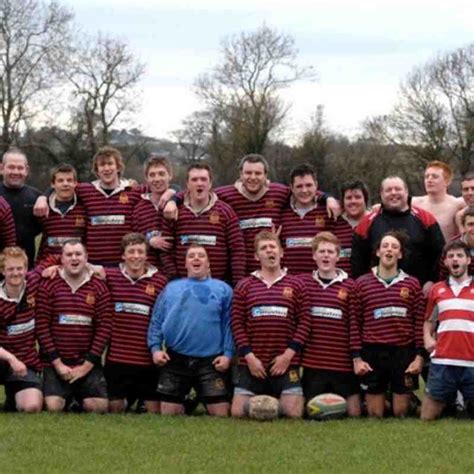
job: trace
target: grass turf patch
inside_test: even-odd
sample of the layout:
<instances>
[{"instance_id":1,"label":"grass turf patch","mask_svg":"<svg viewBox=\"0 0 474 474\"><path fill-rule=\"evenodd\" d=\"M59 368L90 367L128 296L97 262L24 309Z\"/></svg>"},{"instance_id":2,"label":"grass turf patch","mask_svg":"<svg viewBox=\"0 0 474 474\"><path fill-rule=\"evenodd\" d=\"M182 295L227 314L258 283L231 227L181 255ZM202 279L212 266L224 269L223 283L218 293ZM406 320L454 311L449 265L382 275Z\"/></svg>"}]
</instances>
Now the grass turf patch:
<instances>
[{"instance_id":1,"label":"grass turf patch","mask_svg":"<svg viewBox=\"0 0 474 474\"><path fill-rule=\"evenodd\" d=\"M434 423L423 423L417 420L347 420L323 422L280 420L268 423L261 423L247 420L213 419L206 416L184 417L164 417L149 415L55 415L43 413L38 415L0 414L0 472L193 472L300 472L304 471L357 472L372 470L376 472L474 472L474 441L472 421L447 419Z\"/></svg>"}]
</instances>

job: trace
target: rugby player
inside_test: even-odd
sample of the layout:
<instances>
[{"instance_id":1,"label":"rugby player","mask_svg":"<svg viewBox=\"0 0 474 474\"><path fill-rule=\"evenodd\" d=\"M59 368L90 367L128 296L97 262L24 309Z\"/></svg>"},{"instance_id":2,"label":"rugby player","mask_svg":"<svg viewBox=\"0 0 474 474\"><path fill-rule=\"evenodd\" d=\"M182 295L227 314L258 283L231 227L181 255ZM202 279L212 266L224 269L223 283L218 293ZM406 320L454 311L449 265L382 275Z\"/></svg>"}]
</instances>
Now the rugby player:
<instances>
[{"instance_id":1,"label":"rugby player","mask_svg":"<svg viewBox=\"0 0 474 474\"><path fill-rule=\"evenodd\" d=\"M26 253L20 247L6 247L0 255L0 271L5 278L0 285L0 346L7 358L1 358L7 361L10 366L2 378L5 386L6 398L5 409L27 412L40 412L43 406L42 383L40 376L42 365L40 361L36 345L35 322L35 304L36 294L41 278L39 273L35 271L27 272L28 265Z\"/></svg>"},{"instance_id":2,"label":"rugby player","mask_svg":"<svg viewBox=\"0 0 474 474\"><path fill-rule=\"evenodd\" d=\"M329 232L321 232L315 236L312 242L313 257L317 268L311 275L302 275L301 278L308 295L311 317L311 330L303 349L302 359L303 375L302 382L304 394L307 401L320 394L327 393L335 393L347 399L348 416L360 416L361 412L359 379L354 372L351 354L351 325L356 324L354 283L343 270L336 267L340 253L340 244L336 236Z\"/></svg>"},{"instance_id":3,"label":"rugby player","mask_svg":"<svg viewBox=\"0 0 474 474\"><path fill-rule=\"evenodd\" d=\"M474 330L473 326L474 302L474 288L472 277L467 271L471 262L471 257L469 249L465 243L459 240L448 243L444 249L444 263L449 273L448 280L436 283L432 288L429 295L424 326L424 336L425 346L431 357L431 364L424 398L422 403L421 420L433 420L439 417L446 405L452 404L456 398L457 389L462 393L467 411L474 419Z\"/></svg>"},{"instance_id":4,"label":"rugby player","mask_svg":"<svg viewBox=\"0 0 474 474\"><path fill-rule=\"evenodd\" d=\"M92 276L92 272L87 265L87 254L83 243L77 240L69 240L64 243L61 258L61 267L56 278L43 282L38 291L37 300L37 332L42 356L46 365L43 372L44 380L43 389L47 411L62 411L65 407L66 401L73 397L80 403L85 411L101 413L107 411L108 406L106 385L101 365L101 358L109 339L111 330L111 303L109 290L104 282Z\"/></svg>"},{"instance_id":5,"label":"rugby player","mask_svg":"<svg viewBox=\"0 0 474 474\"><path fill-rule=\"evenodd\" d=\"M219 199L212 190L212 178L210 166L198 162L189 166L187 172L186 191L183 202L179 207L179 215L176 221L167 220L163 226L162 236L173 238L173 250L162 257L165 264L165 274L170 275L176 274L180 277L187 276L186 259L186 252L190 244L197 244L205 247L209 258L213 278L224 280L234 285L243 277L245 272L244 243L236 214L229 205Z\"/></svg>"},{"instance_id":6,"label":"rugby player","mask_svg":"<svg viewBox=\"0 0 474 474\"><path fill-rule=\"evenodd\" d=\"M283 415L294 418L302 416L304 401L299 372L300 354L310 329L309 310L307 299L303 284L296 276L288 274L280 264L283 253L277 234L267 231L260 231L255 238L255 257L261 268L243 279L235 289L232 307L232 328L239 356L238 375L231 410L232 416L241 417L248 415L248 402L253 395L270 395L280 400L280 410Z\"/></svg>"},{"instance_id":7,"label":"rugby player","mask_svg":"<svg viewBox=\"0 0 474 474\"><path fill-rule=\"evenodd\" d=\"M184 403L189 391L194 387L198 399L204 403L210 416L228 416L230 396L227 377L234 348L230 324L230 310L233 290L224 282L210 277L211 267L206 247L192 243L186 250L186 263L187 277L169 283L159 297L155 305L148 333L148 346L152 354L154 363L161 367L158 388L161 404L161 413L167 415L179 415L185 412Z\"/></svg>"},{"instance_id":8,"label":"rugby player","mask_svg":"<svg viewBox=\"0 0 474 474\"><path fill-rule=\"evenodd\" d=\"M328 218L326 208L317 203L317 190L318 184L314 170L308 165L303 164L293 169L290 176L291 186L290 184L291 193L289 204L283 208L281 216L281 228L280 237L284 252L283 265L287 268L289 273L312 273L314 265L311 248L313 237L318 233L325 230L332 230L334 226L334 221Z\"/></svg>"},{"instance_id":9,"label":"rugby player","mask_svg":"<svg viewBox=\"0 0 474 474\"><path fill-rule=\"evenodd\" d=\"M104 371L108 388L109 408L112 413L122 412L127 408L124 400L143 399L147 412L159 413L159 403L156 391L158 380L158 373L147 346L147 333L153 305L166 284L166 278L153 266L147 263L148 244L144 235L139 233L129 233L122 238L122 253L123 263L117 268L109 268L105 269L113 305L112 330Z\"/></svg>"},{"instance_id":10,"label":"rugby player","mask_svg":"<svg viewBox=\"0 0 474 474\"><path fill-rule=\"evenodd\" d=\"M465 210L470 207L474 207L474 172L467 172L462 178L461 185L462 197L464 201L465 207L459 211L456 215L456 223L460 232L463 233L462 222L462 215Z\"/></svg>"},{"instance_id":11,"label":"rugby player","mask_svg":"<svg viewBox=\"0 0 474 474\"><path fill-rule=\"evenodd\" d=\"M392 406L394 416L403 417L408 414L410 403L411 393L418 388L418 375L422 369L424 360L423 329L423 318L425 303L418 280L399 269L398 262L402 259L405 248L405 235L392 230L383 236L375 252L380 262L369 273L359 278L355 283L357 325L351 325L351 347L353 351L354 372L361 377L362 386L365 390L368 416L383 417L385 407L385 394L389 389L393 395Z\"/></svg>"}]
</instances>

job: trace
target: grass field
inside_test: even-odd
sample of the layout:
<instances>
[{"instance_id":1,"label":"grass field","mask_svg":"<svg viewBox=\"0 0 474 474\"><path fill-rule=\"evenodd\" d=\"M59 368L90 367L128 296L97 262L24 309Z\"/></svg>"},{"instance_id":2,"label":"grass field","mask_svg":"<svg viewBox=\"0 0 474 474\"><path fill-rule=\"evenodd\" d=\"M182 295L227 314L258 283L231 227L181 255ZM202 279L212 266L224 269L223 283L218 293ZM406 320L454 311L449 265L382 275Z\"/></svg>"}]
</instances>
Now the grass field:
<instances>
[{"instance_id":1,"label":"grass field","mask_svg":"<svg viewBox=\"0 0 474 474\"><path fill-rule=\"evenodd\" d=\"M473 421L447 419L434 423L423 423L417 420L348 420L319 422L279 420L265 423L245 420L213 419L203 416L173 418L148 415L54 415L43 413L38 415L0 414L0 473L33 472L91 472L161 472L196 473L257 472L261 473L298 472L413 472L466 473L474 472L474 425Z\"/></svg>"}]
</instances>

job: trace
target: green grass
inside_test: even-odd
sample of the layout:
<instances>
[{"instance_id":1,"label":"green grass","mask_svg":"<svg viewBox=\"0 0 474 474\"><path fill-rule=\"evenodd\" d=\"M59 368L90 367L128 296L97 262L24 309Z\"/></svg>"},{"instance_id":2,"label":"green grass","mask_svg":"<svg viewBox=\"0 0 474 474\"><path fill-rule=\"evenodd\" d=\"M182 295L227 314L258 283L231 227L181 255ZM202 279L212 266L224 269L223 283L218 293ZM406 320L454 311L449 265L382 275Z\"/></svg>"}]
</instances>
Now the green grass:
<instances>
[{"instance_id":1,"label":"green grass","mask_svg":"<svg viewBox=\"0 0 474 474\"><path fill-rule=\"evenodd\" d=\"M472 421L447 419L434 423L423 423L417 420L346 420L321 423L315 422L281 420L264 423L250 421L212 419L206 416L172 418L148 415L54 415L43 413L38 415L0 414L0 473L27 472L171 472L175 473L278 472L437 472L441 473L474 472L474 425Z\"/></svg>"}]
</instances>

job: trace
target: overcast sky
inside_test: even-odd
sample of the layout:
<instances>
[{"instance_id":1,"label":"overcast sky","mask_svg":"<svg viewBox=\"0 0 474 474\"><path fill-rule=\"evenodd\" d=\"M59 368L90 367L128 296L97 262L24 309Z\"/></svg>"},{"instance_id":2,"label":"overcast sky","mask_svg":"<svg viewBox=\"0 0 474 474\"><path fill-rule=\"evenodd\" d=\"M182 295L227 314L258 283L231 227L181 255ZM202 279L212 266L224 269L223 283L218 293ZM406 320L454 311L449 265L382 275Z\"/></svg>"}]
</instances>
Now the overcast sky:
<instances>
[{"instance_id":1,"label":"overcast sky","mask_svg":"<svg viewBox=\"0 0 474 474\"><path fill-rule=\"evenodd\" d=\"M283 96L291 108L287 123L287 139L296 139L318 104L323 104L328 124L333 131L353 135L358 132L361 121L368 116L387 113L395 100L399 83L413 67L424 63L438 54L466 45L474 40L474 0L451 0L444 2L421 0L294 0L281 2L274 0L198 0L194 1L172 0L62 0L74 9L77 21L86 32L104 31L127 40L131 48L147 66L147 73L141 84L143 91L143 106L136 123L147 133L156 137L169 137L169 132L180 127L181 119L200 107L191 90L195 78L218 62L220 41L227 36L257 29L263 22L294 37L299 53L300 65L313 65L318 74L317 82L302 82L284 91Z\"/></svg>"}]
</instances>

